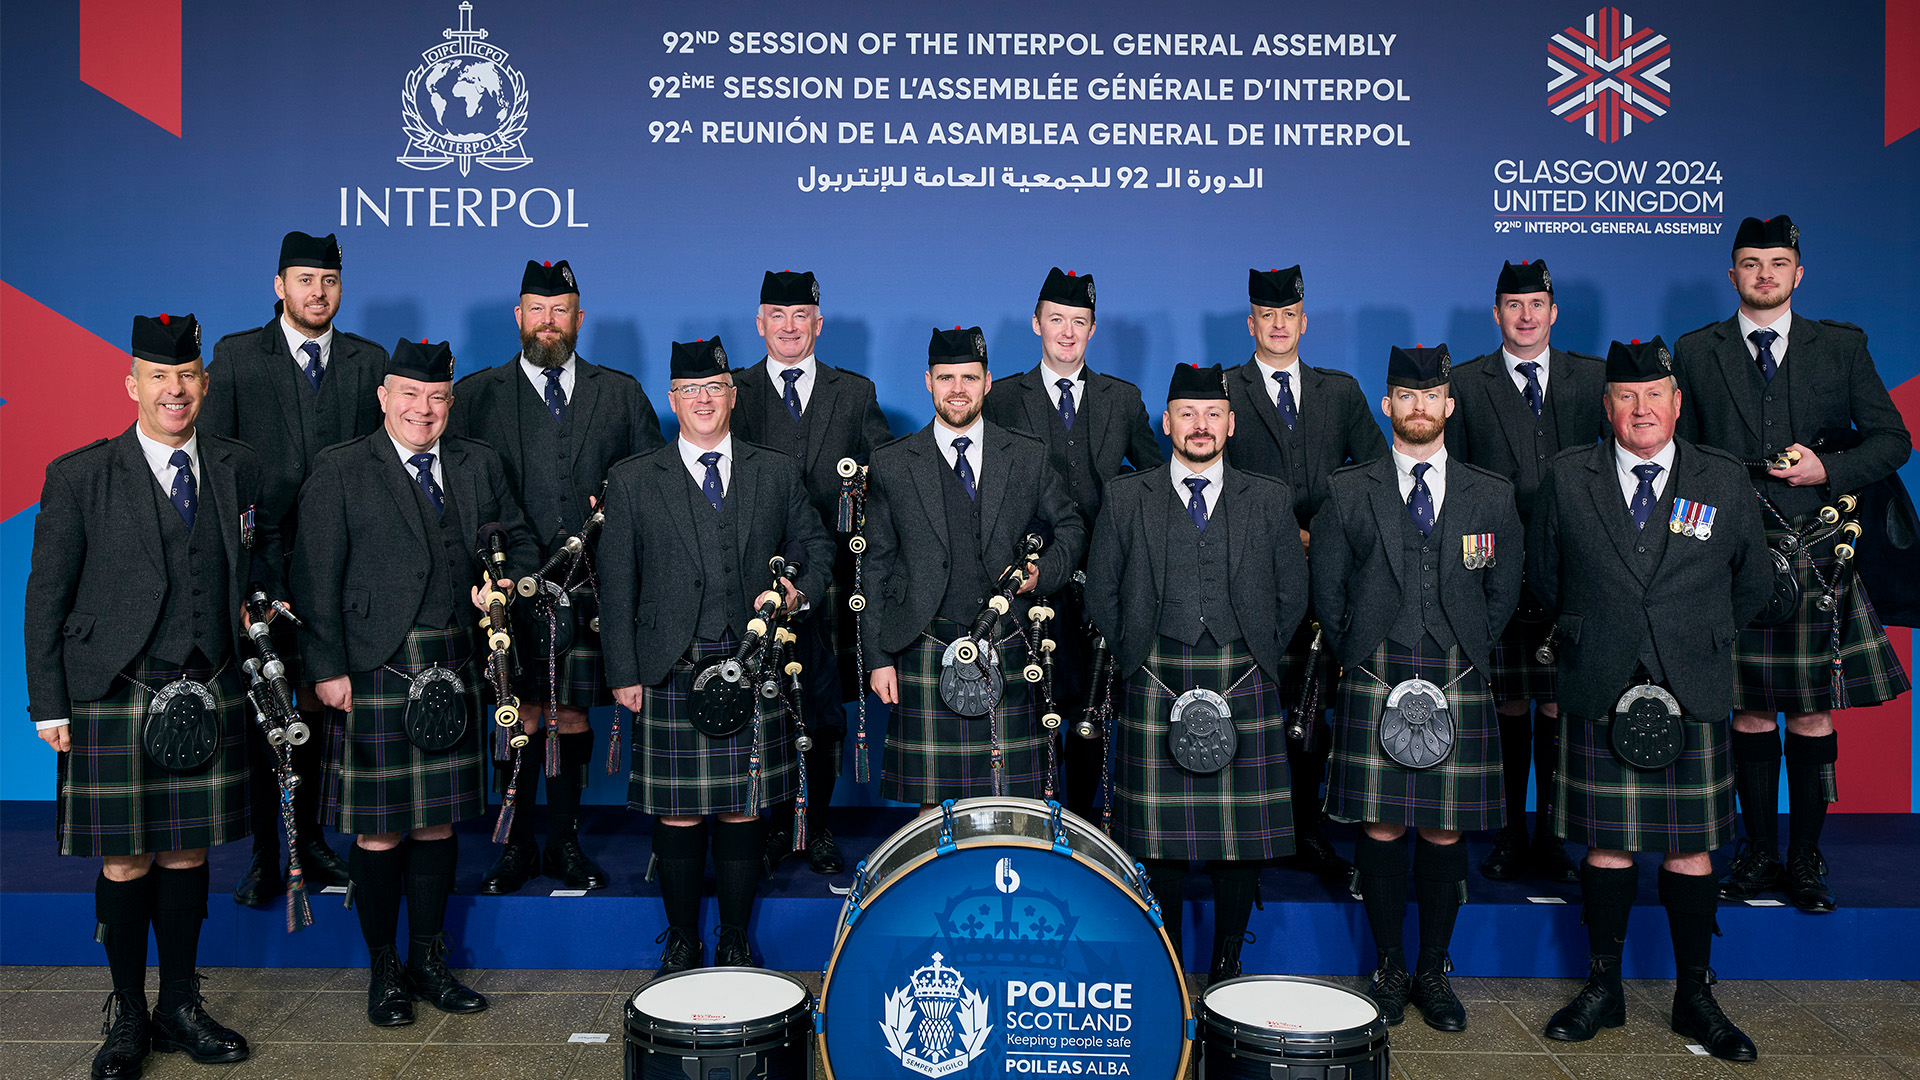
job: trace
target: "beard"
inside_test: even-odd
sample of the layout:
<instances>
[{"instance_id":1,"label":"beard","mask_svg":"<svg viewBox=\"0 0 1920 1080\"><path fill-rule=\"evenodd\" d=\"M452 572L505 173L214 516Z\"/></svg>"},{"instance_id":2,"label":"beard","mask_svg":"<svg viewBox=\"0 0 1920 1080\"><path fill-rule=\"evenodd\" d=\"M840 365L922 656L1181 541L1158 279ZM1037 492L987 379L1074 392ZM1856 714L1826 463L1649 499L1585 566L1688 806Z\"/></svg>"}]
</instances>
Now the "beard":
<instances>
[{"instance_id":1,"label":"beard","mask_svg":"<svg viewBox=\"0 0 1920 1080\"><path fill-rule=\"evenodd\" d=\"M523 331L520 336L524 358L539 367L547 369L561 368L573 354L577 340L577 332L563 332L559 338L550 344L542 344L537 329L533 332Z\"/></svg>"},{"instance_id":2,"label":"beard","mask_svg":"<svg viewBox=\"0 0 1920 1080\"><path fill-rule=\"evenodd\" d=\"M1189 440L1183 440L1177 447L1181 454L1193 466L1203 468L1219 458L1224 451L1224 440L1214 436L1209 449L1202 451L1196 451Z\"/></svg>"},{"instance_id":3,"label":"beard","mask_svg":"<svg viewBox=\"0 0 1920 1080\"><path fill-rule=\"evenodd\" d=\"M1762 294L1738 287L1737 292L1743 305L1753 310L1760 311L1774 310L1789 302L1793 290L1789 288L1781 288L1778 292L1771 294Z\"/></svg>"},{"instance_id":4,"label":"beard","mask_svg":"<svg viewBox=\"0 0 1920 1080\"><path fill-rule=\"evenodd\" d=\"M983 410L984 402L984 394L959 413L943 399L936 402L936 413L947 426L956 430L964 430L970 427Z\"/></svg>"},{"instance_id":5,"label":"beard","mask_svg":"<svg viewBox=\"0 0 1920 1080\"><path fill-rule=\"evenodd\" d=\"M1395 436L1408 445L1417 446L1431 445L1442 437L1444 430L1444 420L1423 415L1417 415L1404 418L1394 416L1390 421ZM1430 429L1413 427L1416 422L1431 425Z\"/></svg>"},{"instance_id":6,"label":"beard","mask_svg":"<svg viewBox=\"0 0 1920 1080\"><path fill-rule=\"evenodd\" d=\"M316 319L308 314L303 307L289 307L283 302L281 306L283 313L293 325L299 328L310 331L317 335L325 332L331 326L332 310L324 318Z\"/></svg>"}]
</instances>

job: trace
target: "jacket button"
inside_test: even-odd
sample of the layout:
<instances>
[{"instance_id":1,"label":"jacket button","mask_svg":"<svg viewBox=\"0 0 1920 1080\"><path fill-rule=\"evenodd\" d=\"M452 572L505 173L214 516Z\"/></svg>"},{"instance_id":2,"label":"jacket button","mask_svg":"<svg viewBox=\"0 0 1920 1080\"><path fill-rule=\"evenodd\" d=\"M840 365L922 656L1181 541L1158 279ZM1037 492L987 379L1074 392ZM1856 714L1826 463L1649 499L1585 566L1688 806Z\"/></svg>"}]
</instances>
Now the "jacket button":
<instances>
[{"instance_id":1,"label":"jacket button","mask_svg":"<svg viewBox=\"0 0 1920 1080\"><path fill-rule=\"evenodd\" d=\"M1642 554L1647 553L1648 549L1643 545L1636 548L1637 552Z\"/></svg>"},{"instance_id":2,"label":"jacket button","mask_svg":"<svg viewBox=\"0 0 1920 1080\"><path fill-rule=\"evenodd\" d=\"M1648 597L1643 602L1643 606L1647 609L1651 609L1654 603L1652 598Z\"/></svg>"},{"instance_id":3,"label":"jacket button","mask_svg":"<svg viewBox=\"0 0 1920 1080\"><path fill-rule=\"evenodd\" d=\"M426 573L416 571L415 576L416 580L422 580L426 578Z\"/></svg>"}]
</instances>

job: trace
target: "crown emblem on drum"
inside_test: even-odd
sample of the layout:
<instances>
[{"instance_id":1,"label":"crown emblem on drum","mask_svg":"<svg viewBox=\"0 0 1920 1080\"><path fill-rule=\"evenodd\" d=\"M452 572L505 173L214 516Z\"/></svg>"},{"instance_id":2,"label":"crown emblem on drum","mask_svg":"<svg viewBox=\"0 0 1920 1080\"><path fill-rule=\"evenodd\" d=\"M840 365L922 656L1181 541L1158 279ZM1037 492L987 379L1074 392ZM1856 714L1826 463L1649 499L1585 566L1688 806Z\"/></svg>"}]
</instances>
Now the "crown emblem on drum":
<instances>
[{"instance_id":1,"label":"crown emblem on drum","mask_svg":"<svg viewBox=\"0 0 1920 1080\"><path fill-rule=\"evenodd\" d=\"M951 1002L958 1000L965 980L957 970L942 965L943 954L936 952L931 956L932 964L916 969L911 978L913 998L925 1008L927 1004L940 1001Z\"/></svg>"}]
</instances>

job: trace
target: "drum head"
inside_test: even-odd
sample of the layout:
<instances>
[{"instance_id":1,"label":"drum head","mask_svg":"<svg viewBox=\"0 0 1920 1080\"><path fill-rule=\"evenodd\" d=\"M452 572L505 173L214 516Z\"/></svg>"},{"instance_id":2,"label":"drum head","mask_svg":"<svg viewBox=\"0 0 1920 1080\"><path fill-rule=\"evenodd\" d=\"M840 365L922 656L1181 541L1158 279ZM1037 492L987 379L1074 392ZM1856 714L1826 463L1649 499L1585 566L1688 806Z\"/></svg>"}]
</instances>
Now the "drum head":
<instances>
[{"instance_id":1,"label":"drum head","mask_svg":"<svg viewBox=\"0 0 1920 1080\"><path fill-rule=\"evenodd\" d=\"M1255 976L1228 980L1210 987L1202 999L1201 1013L1210 1024L1225 1021L1239 1027L1287 1032L1314 1032L1327 1034L1363 1030L1382 1019L1378 1007L1366 996L1327 982L1284 976Z\"/></svg>"},{"instance_id":2,"label":"drum head","mask_svg":"<svg viewBox=\"0 0 1920 1080\"><path fill-rule=\"evenodd\" d=\"M801 983L781 973L751 968L708 968L684 972L651 981L636 992L632 999L633 1012L657 1023L693 1027L735 1027L778 1019L805 1003L808 993Z\"/></svg>"}]
</instances>

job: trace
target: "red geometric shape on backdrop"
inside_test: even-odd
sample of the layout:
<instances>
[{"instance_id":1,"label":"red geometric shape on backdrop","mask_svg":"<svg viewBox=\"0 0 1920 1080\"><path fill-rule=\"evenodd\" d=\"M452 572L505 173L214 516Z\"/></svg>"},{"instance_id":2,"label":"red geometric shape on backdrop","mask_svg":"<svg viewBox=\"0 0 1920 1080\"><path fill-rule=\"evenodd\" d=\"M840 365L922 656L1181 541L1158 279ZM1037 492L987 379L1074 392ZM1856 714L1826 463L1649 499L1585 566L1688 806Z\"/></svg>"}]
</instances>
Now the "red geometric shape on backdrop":
<instances>
[{"instance_id":1,"label":"red geometric shape on backdrop","mask_svg":"<svg viewBox=\"0 0 1920 1080\"><path fill-rule=\"evenodd\" d=\"M134 410L124 387L131 356L4 282L0 282L0 395L0 491L0 520L9 519L40 499L46 467L55 457L100 438L117 434L132 422Z\"/></svg>"},{"instance_id":2,"label":"red geometric shape on backdrop","mask_svg":"<svg viewBox=\"0 0 1920 1080\"><path fill-rule=\"evenodd\" d=\"M1910 693L1876 706L1852 708L1832 714L1842 749L1836 767L1840 800L1831 807L1835 813L1909 813L1912 808L1912 744L1914 724L1913 698ZM1913 675L1912 629L1891 626L1886 630L1905 671Z\"/></svg>"},{"instance_id":3,"label":"red geometric shape on backdrop","mask_svg":"<svg viewBox=\"0 0 1920 1080\"><path fill-rule=\"evenodd\" d=\"M1885 35L1884 145L1888 145L1920 128L1920 0L1886 0Z\"/></svg>"},{"instance_id":4,"label":"red geometric shape on backdrop","mask_svg":"<svg viewBox=\"0 0 1920 1080\"><path fill-rule=\"evenodd\" d=\"M182 0L79 0L79 73L82 81L178 137L181 133L182 37Z\"/></svg>"}]
</instances>

